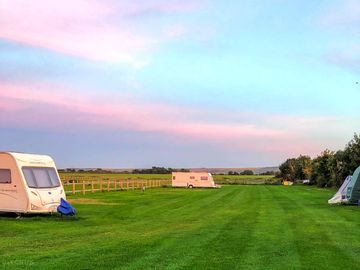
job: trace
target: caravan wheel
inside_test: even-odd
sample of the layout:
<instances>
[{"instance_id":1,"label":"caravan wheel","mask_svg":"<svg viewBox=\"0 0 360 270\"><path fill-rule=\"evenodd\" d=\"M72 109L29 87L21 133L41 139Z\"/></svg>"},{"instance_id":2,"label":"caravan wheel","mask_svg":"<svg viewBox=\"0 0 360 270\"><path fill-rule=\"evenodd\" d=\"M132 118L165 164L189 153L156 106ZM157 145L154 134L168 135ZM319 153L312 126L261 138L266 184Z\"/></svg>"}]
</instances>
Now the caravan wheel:
<instances>
[{"instance_id":1,"label":"caravan wheel","mask_svg":"<svg viewBox=\"0 0 360 270\"><path fill-rule=\"evenodd\" d=\"M193 187L193 185L189 185L188 188L192 189Z\"/></svg>"}]
</instances>

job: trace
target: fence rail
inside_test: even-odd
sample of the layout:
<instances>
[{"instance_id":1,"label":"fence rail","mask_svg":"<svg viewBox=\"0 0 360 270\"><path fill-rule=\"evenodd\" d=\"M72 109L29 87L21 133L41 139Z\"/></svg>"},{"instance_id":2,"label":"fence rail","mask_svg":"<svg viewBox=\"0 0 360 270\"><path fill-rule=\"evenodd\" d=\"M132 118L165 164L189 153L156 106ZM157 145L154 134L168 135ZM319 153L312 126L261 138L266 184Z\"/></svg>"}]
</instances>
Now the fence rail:
<instances>
[{"instance_id":1,"label":"fence rail","mask_svg":"<svg viewBox=\"0 0 360 270\"><path fill-rule=\"evenodd\" d=\"M124 179L108 178L110 177L92 176L87 177L81 176L61 176L61 180L65 190L66 194L72 194L81 193L85 195L86 193L103 192L126 190L144 189L151 188L162 187L171 185L171 180L158 179L144 180Z\"/></svg>"}]
</instances>

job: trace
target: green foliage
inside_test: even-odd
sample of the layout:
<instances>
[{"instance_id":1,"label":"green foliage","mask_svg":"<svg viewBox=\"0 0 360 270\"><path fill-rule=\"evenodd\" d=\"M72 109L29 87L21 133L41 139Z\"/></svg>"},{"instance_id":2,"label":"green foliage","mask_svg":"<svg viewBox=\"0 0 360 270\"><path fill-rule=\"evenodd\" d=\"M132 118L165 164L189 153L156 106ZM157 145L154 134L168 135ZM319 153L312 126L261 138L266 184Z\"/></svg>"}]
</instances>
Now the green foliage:
<instances>
[{"instance_id":1,"label":"green foliage","mask_svg":"<svg viewBox=\"0 0 360 270\"><path fill-rule=\"evenodd\" d=\"M173 172L189 172L189 170L185 169L175 169L171 168L157 167L154 166L150 169L137 169L133 170L132 174L170 174Z\"/></svg>"},{"instance_id":2,"label":"green foliage","mask_svg":"<svg viewBox=\"0 0 360 270\"><path fill-rule=\"evenodd\" d=\"M254 172L251 170L245 170L241 172L240 173L235 171L230 171L229 170L228 175L248 175L246 176L254 175Z\"/></svg>"},{"instance_id":3,"label":"green foliage","mask_svg":"<svg viewBox=\"0 0 360 270\"><path fill-rule=\"evenodd\" d=\"M311 171L311 158L308 156L300 156L297 158L292 158L287 160L282 164L281 164L279 168L280 170L280 177L284 179L293 181L298 180L302 180L307 179L310 177Z\"/></svg>"},{"instance_id":4,"label":"green foliage","mask_svg":"<svg viewBox=\"0 0 360 270\"><path fill-rule=\"evenodd\" d=\"M344 150L340 150L336 152L326 150L313 160L307 156L301 156L297 158L292 158L287 160L282 164L280 166L280 172L279 176L285 179L291 180L310 179L312 184L315 184L319 187L336 186L340 186L348 175L351 175L360 165L360 136L355 133L353 138L346 146Z\"/></svg>"},{"instance_id":5,"label":"green foliage","mask_svg":"<svg viewBox=\"0 0 360 270\"><path fill-rule=\"evenodd\" d=\"M244 171L239 174L241 175L254 175L254 172L251 170L244 170Z\"/></svg>"},{"instance_id":6,"label":"green foliage","mask_svg":"<svg viewBox=\"0 0 360 270\"><path fill-rule=\"evenodd\" d=\"M100 174L129 174L129 173L136 174L170 174L173 172L189 172L189 170L187 169L181 168L183 169L178 169L159 167L153 166L152 168L146 169L135 169L131 172L126 171L120 172L115 171L117 170L112 170L99 168L95 169L86 169L88 170L80 169L75 169L71 168L63 169L58 169L59 173L73 173Z\"/></svg>"},{"instance_id":7,"label":"green foliage","mask_svg":"<svg viewBox=\"0 0 360 270\"><path fill-rule=\"evenodd\" d=\"M260 175L274 175L275 177L276 173L277 172L271 171L267 171L259 174Z\"/></svg>"},{"instance_id":8,"label":"green foliage","mask_svg":"<svg viewBox=\"0 0 360 270\"><path fill-rule=\"evenodd\" d=\"M334 157L334 152L327 150L325 150L322 154L313 160L312 165L312 170L311 181L312 183L316 183L318 187L324 187L329 186L331 179L332 173L332 169L330 165L333 161Z\"/></svg>"}]
</instances>

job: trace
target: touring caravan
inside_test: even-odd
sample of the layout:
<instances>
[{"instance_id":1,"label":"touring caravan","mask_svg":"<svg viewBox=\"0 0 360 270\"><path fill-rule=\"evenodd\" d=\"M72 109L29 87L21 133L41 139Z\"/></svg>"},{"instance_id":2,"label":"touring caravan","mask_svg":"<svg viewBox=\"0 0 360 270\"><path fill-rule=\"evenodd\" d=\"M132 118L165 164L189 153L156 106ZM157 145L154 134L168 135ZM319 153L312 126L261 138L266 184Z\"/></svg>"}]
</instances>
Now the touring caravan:
<instances>
[{"instance_id":1,"label":"touring caravan","mask_svg":"<svg viewBox=\"0 0 360 270\"><path fill-rule=\"evenodd\" d=\"M10 152L0 152L0 212L29 213L43 213L56 212L57 208L60 204L61 199L65 199L65 193L62 185L53 159L49 156Z\"/></svg>"},{"instance_id":2,"label":"touring caravan","mask_svg":"<svg viewBox=\"0 0 360 270\"><path fill-rule=\"evenodd\" d=\"M359 204L360 202L360 167L358 167L352 176L348 176L338 191L328 202L330 204L346 203L351 204Z\"/></svg>"},{"instance_id":3,"label":"touring caravan","mask_svg":"<svg viewBox=\"0 0 360 270\"><path fill-rule=\"evenodd\" d=\"M202 188L216 188L221 187L215 184L212 176L211 173L203 172L173 172L172 175L172 186L175 187L182 187L193 188L197 187Z\"/></svg>"}]
</instances>

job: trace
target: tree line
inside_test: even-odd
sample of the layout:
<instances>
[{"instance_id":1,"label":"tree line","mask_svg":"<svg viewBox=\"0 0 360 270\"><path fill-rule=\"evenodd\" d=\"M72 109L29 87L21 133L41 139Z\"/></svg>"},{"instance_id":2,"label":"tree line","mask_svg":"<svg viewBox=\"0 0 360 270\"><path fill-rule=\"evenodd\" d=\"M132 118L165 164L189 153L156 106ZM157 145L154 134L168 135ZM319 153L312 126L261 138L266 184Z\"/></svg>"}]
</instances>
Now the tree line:
<instances>
[{"instance_id":1,"label":"tree line","mask_svg":"<svg viewBox=\"0 0 360 270\"><path fill-rule=\"evenodd\" d=\"M352 139L343 150L333 151L328 150L323 151L320 155L313 159L308 156L300 156L296 158L292 158L288 159L279 166L280 171L279 176L284 179L292 181L310 179L310 183L318 186L319 187L331 187L340 186L348 175L352 175L356 168L360 166L360 134L355 133Z\"/></svg>"},{"instance_id":2,"label":"tree line","mask_svg":"<svg viewBox=\"0 0 360 270\"><path fill-rule=\"evenodd\" d=\"M254 172L251 170L245 170L241 172L231 171L228 172L228 175L254 175Z\"/></svg>"},{"instance_id":3,"label":"tree line","mask_svg":"<svg viewBox=\"0 0 360 270\"><path fill-rule=\"evenodd\" d=\"M178 169L159 167L155 167L155 166L149 169L135 169L131 172L134 174L169 174L173 172L188 172L191 170L185 169Z\"/></svg>"},{"instance_id":4,"label":"tree line","mask_svg":"<svg viewBox=\"0 0 360 270\"><path fill-rule=\"evenodd\" d=\"M170 174L173 172L189 172L190 170L182 168L183 169L177 169L153 166L152 168L146 169L136 169L128 171L123 171L119 172L115 170L98 168L94 169L72 169L74 168L59 169L58 172L75 173L85 173L112 174Z\"/></svg>"}]
</instances>

